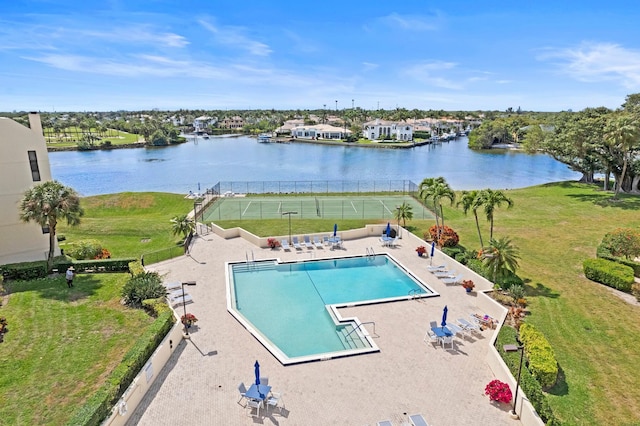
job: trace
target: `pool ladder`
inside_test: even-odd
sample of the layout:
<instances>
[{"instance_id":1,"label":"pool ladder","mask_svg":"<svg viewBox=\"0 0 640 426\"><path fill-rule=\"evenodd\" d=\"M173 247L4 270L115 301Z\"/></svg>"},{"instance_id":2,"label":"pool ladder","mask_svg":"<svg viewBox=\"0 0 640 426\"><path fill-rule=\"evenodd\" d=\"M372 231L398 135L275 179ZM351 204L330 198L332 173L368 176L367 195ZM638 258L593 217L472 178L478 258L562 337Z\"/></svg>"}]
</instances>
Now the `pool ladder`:
<instances>
[{"instance_id":1,"label":"pool ladder","mask_svg":"<svg viewBox=\"0 0 640 426\"><path fill-rule=\"evenodd\" d=\"M373 257L377 255L375 253L373 247L367 247L366 250L366 256L369 257Z\"/></svg>"},{"instance_id":2,"label":"pool ladder","mask_svg":"<svg viewBox=\"0 0 640 426\"><path fill-rule=\"evenodd\" d=\"M251 259L249 259L249 252L245 252L246 263L247 267L254 266L255 266L255 259L254 255L253 250L250 251L251 255Z\"/></svg>"},{"instance_id":3,"label":"pool ladder","mask_svg":"<svg viewBox=\"0 0 640 426\"><path fill-rule=\"evenodd\" d=\"M412 298L416 298L418 295L423 293L423 290L421 289L411 289L410 291L409 289L408 296L410 296Z\"/></svg>"}]
</instances>

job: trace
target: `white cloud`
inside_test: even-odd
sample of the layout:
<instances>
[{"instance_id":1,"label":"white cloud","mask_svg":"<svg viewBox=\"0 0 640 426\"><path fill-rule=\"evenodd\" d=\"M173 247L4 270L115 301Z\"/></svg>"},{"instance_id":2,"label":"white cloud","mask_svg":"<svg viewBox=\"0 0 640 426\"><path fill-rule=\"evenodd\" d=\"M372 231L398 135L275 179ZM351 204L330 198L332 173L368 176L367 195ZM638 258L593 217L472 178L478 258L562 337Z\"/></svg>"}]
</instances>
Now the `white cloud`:
<instances>
[{"instance_id":1,"label":"white cloud","mask_svg":"<svg viewBox=\"0 0 640 426\"><path fill-rule=\"evenodd\" d=\"M580 81L587 82L616 81L628 88L640 88L640 51L625 48L617 44L609 43L584 43L577 47L562 49L549 49L544 53L538 56L538 60L558 60L563 72Z\"/></svg>"},{"instance_id":2,"label":"white cloud","mask_svg":"<svg viewBox=\"0 0 640 426\"><path fill-rule=\"evenodd\" d=\"M376 64L368 62L363 62L362 65L363 65L363 69L364 71L368 71L373 70L379 67L379 64Z\"/></svg>"},{"instance_id":3,"label":"white cloud","mask_svg":"<svg viewBox=\"0 0 640 426\"><path fill-rule=\"evenodd\" d=\"M221 44L245 50L256 56L268 56L272 51L267 44L253 40L243 34L244 29L239 27L232 27L226 26L222 27L218 27L203 19L198 20L200 25L214 35L216 41Z\"/></svg>"},{"instance_id":4,"label":"white cloud","mask_svg":"<svg viewBox=\"0 0 640 426\"><path fill-rule=\"evenodd\" d=\"M462 90L462 85L442 76L441 75L443 71L449 71L454 69L457 65L457 63L440 61L435 61L433 62L427 62L418 64L408 67L403 70L403 74L404 74L420 82L437 87L456 90Z\"/></svg>"},{"instance_id":5,"label":"white cloud","mask_svg":"<svg viewBox=\"0 0 640 426\"><path fill-rule=\"evenodd\" d=\"M435 16L413 15L402 15L394 12L386 16L380 18L380 21L389 26L395 28L399 28L404 30L419 31L433 31L439 29L441 19L439 14L435 14Z\"/></svg>"}]
</instances>

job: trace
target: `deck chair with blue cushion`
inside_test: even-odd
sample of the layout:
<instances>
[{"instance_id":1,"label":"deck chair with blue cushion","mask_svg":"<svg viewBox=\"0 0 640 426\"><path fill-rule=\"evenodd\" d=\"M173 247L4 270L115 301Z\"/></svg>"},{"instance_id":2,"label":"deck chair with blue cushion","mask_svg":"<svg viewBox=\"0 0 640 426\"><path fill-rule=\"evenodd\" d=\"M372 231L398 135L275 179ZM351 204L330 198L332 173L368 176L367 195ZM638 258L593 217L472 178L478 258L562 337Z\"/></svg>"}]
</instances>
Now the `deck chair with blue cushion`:
<instances>
[{"instance_id":1,"label":"deck chair with blue cushion","mask_svg":"<svg viewBox=\"0 0 640 426\"><path fill-rule=\"evenodd\" d=\"M314 236L313 241L314 246L317 248L322 248L324 247L318 236Z\"/></svg>"},{"instance_id":2,"label":"deck chair with blue cushion","mask_svg":"<svg viewBox=\"0 0 640 426\"><path fill-rule=\"evenodd\" d=\"M301 250L302 248L302 247L297 236L292 238L293 245L296 250Z\"/></svg>"},{"instance_id":3,"label":"deck chair with blue cushion","mask_svg":"<svg viewBox=\"0 0 640 426\"><path fill-rule=\"evenodd\" d=\"M421 414L416 414L409 416L411 422L413 426L428 426L428 424L424 418Z\"/></svg>"},{"instance_id":4,"label":"deck chair with blue cushion","mask_svg":"<svg viewBox=\"0 0 640 426\"><path fill-rule=\"evenodd\" d=\"M377 426L393 426L392 422L387 420L383 421L381 421L377 422Z\"/></svg>"},{"instance_id":5,"label":"deck chair with blue cushion","mask_svg":"<svg viewBox=\"0 0 640 426\"><path fill-rule=\"evenodd\" d=\"M303 245L307 247L308 248L312 248L313 246L313 244L312 244L309 236L308 235L304 235L303 240Z\"/></svg>"},{"instance_id":6,"label":"deck chair with blue cushion","mask_svg":"<svg viewBox=\"0 0 640 426\"><path fill-rule=\"evenodd\" d=\"M287 240L285 239L284 238L281 242L281 247L282 245L283 250L287 251L291 249L291 248Z\"/></svg>"}]
</instances>

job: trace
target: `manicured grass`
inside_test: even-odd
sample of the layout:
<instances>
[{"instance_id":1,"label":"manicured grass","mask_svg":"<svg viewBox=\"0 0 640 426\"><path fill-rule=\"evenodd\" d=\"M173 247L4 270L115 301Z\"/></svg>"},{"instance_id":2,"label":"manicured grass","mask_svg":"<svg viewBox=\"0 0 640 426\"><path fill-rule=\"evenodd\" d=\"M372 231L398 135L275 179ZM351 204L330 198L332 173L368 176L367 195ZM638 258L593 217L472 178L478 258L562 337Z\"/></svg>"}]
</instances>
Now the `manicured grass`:
<instances>
[{"instance_id":1,"label":"manicured grass","mask_svg":"<svg viewBox=\"0 0 640 426\"><path fill-rule=\"evenodd\" d=\"M95 274L77 276L71 289L67 287L64 277L26 282L13 282L5 284L11 293L7 304L2 307L1 314L7 318L9 331L0 347L0 363L2 370L0 377L0 423L10 425L65 424L120 361L125 353L133 344L142 330L154 321L144 311L125 308L120 303L120 290L129 274Z\"/></svg>"},{"instance_id":2,"label":"manicured grass","mask_svg":"<svg viewBox=\"0 0 640 426\"><path fill-rule=\"evenodd\" d=\"M582 260L595 257L596 247L606 232L621 227L640 228L640 197L622 195L619 201L610 201L611 195L594 186L569 182L565 182L522 189L505 191L515 201L512 209L499 208L495 215L494 237L509 236L520 249L521 258L519 275L525 279L530 313L526 320L541 330L552 344L561 368L561 381L549 392L549 401L557 416L566 424L637 424L640 420L640 375L637 371L637 361L640 338L640 310L615 296L604 286L587 280L582 273ZM480 247L472 214L465 218L460 211L445 207L445 221L461 235L461 244L472 250ZM488 224L482 216L481 223L485 244L488 239Z\"/></svg>"},{"instance_id":3,"label":"manicured grass","mask_svg":"<svg viewBox=\"0 0 640 426\"><path fill-rule=\"evenodd\" d=\"M185 198L180 194L157 193L121 193L116 194L86 197L81 200L81 205L85 210L85 214L82 218L80 226L72 227L68 226L64 223L59 223L57 233L65 236L66 240L60 244L62 248L67 247L75 241L86 239L95 239L111 252L112 258L133 257L138 257L142 254L174 246L182 239L181 235L173 236L170 220L175 216L185 214L193 208L193 201Z\"/></svg>"},{"instance_id":4,"label":"manicured grass","mask_svg":"<svg viewBox=\"0 0 640 426\"><path fill-rule=\"evenodd\" d=\"M47 146L64 148L62 147L76 147L80 138L82 139L84 132L81 128L69 127L66 131L67 136L65 138L62 132L58 135L55 134L52 129L48 128L43 129ZM117 130L110 130L101 136L101 140L96 141L95 144L99 145L105 141L111 141L111 145L122 145L136 143L142 138L140 135L124 132ZM95 136L99 136L99 132L95 129L91 129L91 133Z\"/></svg>"}]
</instances>

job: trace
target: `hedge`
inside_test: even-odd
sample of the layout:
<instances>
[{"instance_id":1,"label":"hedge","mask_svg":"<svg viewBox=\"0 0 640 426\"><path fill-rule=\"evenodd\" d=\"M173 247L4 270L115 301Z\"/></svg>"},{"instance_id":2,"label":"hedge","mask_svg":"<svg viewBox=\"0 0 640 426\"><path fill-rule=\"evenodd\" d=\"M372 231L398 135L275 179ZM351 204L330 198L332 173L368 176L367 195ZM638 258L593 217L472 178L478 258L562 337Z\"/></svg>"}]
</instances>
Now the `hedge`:
<instances>
[{"instance_id":1,"label":"hedge","mask_svg":"<svg viewBox=\"0 0 640 426\"><path fill-rule=\"evenodd\" d=\"M635 277L640 277L640 263L629 260L622 258L613 256L609 250L601 244L597 247L596 256L599 258L605 259L619 263L630 267L633 269Z\"/></svg>"},{"instance_id":2,"label":"hedge","mask_svg":"<svg viewBox=\"0 0 640 426\"><path fill-rule=\"evenodd\" d=\"M556 382L558 374L558 364L552 348L550 344L543 334L527 323L523 323L519 329L520 339L524 345L524 349L529 363L529 369L534 377L538 380L543 388L551 388Z\"/></svg>"},{"instance_id":3,"label":"hedge","mask_svg":"<svg viewBox=\"0 0 640 426\"><path fill-rule=\"evenodd\" d=\"M34 261L32 262L24 262L4 265L0 266L0 273L4 276L9 279L25 281L34 280L39 278L43 278L47 276L47 261Z\"/></svg>"},{"instance_id":4,"label":"hedge","mask_svg":"<svg viewBox=\"0 0 640 426\"><path fill-rule=\"evenodd\" d=\"M520 380L520 385L527 398L546 425L555 426L560 424L548 402L546 395L543 391L541 385L532 375L526 365L523 365ZM517 331L513 328L505 325L501 328L496 341L496 348L500 354L514 377L517 377L520 359L520 354L517 352L505 352L503 348L504 344L512 344L517 341Z\"/></svg>"},{"instance_id":5,"label":"hedge","mask_svg":"<svg viewBox=\"0 0 640 426\"><path fill-rule=\"evenodd\" d=\"M634 270L630 267L610 260L599 258L594 259L588 259L583 262L583 268L586 278L606 285L625 292L630 292L634 281Z\"/></svg>"},{"instance_id":6,"label":"hedge","mask_svg":"<svg viewBox=\"0 0 640 426\"><path fill-rule=\"evenodd\" d=\"M136 261L129 262L128 266L130 274L133 276L146 272L140 260L134 260Z\"/></svg>"},{"instance_id":7,"label":"hedge","mask_svg":"<svg viewBox=\"0 0 640 426\"><path fill-rule=\"evenodd\" d=\"M85 272L89 270L104 272L129 272L129 263L136 260L135 258L124 258L120 259L101 259L81 260L73 261L69 260L57 262L53 266L60 271L65 271L69 266L73 266L76 272Z\"/></svg>"},{"instance_id":8,"label":"hedge","mask_svg":"<svg viewBox=\"0 0 640 426\"><path fill-rule=\"evenodd\" d=\"M135 344L125 355L122 361L111 373L105 382L70 419L67 425L74 425L97 426L110 415L112 408L137 375L142 369L155 350L174 324L175 318L172 311L168 311L161 314L148 328Z\"/></svg>"}]
</instances>

